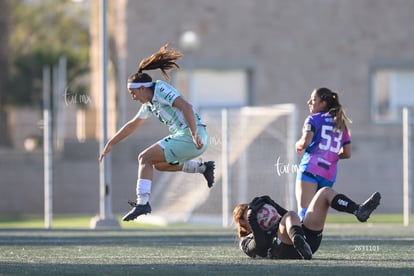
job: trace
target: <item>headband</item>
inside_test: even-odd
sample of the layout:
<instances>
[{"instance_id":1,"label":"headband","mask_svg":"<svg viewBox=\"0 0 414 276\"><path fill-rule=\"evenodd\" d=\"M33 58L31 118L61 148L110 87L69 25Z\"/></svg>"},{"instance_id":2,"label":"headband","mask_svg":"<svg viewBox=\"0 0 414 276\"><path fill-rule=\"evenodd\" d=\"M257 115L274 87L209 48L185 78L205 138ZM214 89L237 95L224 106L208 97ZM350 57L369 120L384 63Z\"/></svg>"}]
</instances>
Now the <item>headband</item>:
<instances>
[{"instance_id":1,"label":"headband","mask_svg":"<svg viewBox=\"0 0 414 276\"><path fill-rule=\"evenodd\" d=\"M128 89L130 88L134 89L132 88L139 88L143 86L146 87L151 87L153 86L153 82L129 82L131 83L127 83L127 87Z\"/></svg>"}]
</instances>

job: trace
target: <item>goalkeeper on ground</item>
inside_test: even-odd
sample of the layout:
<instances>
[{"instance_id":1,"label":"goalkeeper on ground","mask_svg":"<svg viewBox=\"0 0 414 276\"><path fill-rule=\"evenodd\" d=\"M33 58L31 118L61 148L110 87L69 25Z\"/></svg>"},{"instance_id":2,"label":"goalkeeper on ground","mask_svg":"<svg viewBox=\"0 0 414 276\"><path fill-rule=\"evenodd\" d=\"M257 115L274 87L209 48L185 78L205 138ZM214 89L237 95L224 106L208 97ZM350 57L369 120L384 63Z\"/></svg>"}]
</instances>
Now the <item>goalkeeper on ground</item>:
<instances>
[{"instance_id":1,"label":"goalkeeper on ground","mask_svg":"<svg viewBox=\"0 0 414 276\"><path fill-rule=\"evenodd\" d=\"M311 259L313 254L317 251L322 240L322 234L329 207L339 211L354 214L360 222L365 222L380 203L381 195L377 192L373 194L363 204L357 204L346 196L338 193L331 188L325 187L317 192L313 198L303 221L303 223L295 211L288 211L276 203L268 196L255 197L249 204L240 204L236 206L233 212L233 218L237 228L240 241L239 245L241 250L251 258L260 257L274 259ZM257 213L264 204L269 204L276 208L280 217L276 224L271 228L267 230L263 230L260 226L257 220Z\"/></svg>"}]
</instances>

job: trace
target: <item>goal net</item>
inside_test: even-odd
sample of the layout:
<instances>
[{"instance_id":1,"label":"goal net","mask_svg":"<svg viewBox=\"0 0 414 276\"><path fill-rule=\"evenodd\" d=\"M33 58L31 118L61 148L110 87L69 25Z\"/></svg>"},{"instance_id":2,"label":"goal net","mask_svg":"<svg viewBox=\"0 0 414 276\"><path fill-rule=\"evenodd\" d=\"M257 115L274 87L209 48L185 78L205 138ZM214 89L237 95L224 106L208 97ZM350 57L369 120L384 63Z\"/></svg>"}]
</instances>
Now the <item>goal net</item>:
<instances>
[{"instance_id":1,"label":"goal net","mask_svg":"<svg viewBox=\"0 0 414 276\"><path fill-rule=\"evenodd\" d=\"M297 167L295 158L294 143L297 137L296 128L296 107L292 104L277 105L257 107L248 107L225 109L203 109L201 115L207 126L209 134L209 148L202 157L204 161L212 160L216 161L215 182L213 188L209 189L204 178L201 174L191 174L180 172L168 173L164 172L155 174L151 202L153 211L151 215L142 217L140 221L164 224L182 222L210 224L222 224L227 227L231 222L231 214L234 207L240 203L248 203L254 196L268 195L284 207L294 209L296 205L294 201L294 183Z\"/></svg>"}]
</instances>

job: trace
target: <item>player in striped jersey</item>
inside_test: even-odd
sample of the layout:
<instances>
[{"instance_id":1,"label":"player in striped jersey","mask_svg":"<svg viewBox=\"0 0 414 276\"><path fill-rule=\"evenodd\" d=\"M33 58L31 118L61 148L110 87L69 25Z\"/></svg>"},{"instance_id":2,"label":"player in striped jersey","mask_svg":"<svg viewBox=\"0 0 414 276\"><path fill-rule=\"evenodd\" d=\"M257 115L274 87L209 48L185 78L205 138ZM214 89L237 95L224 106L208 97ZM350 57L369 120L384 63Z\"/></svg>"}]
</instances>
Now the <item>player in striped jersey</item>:
<instances>
[{"instance_id":1,"label":"player in striped jersey","mask_svg":"<svg viewBox=\"0 0 414 276\"><path fill-rule=\"evenodd\" d=\"M183 171L189 173L202 173L206 179L208 187L211 188L214 182L215 161L200 162L193 159L198 157L205 152L208 146L208 135L205 124L190 103L186 101L182 94L169 84L161 80L153 81L150 75L142 71L160 69L164 77L169 80L168 70L180 67L174 62L183 55L176 50L168 49L168 43L151 56L141 61L138 67L138 72L129 76L127 87L132 99L143 103L135 117L125 124L107 143L99 158L100 162L107 153L111 151L112 146L124 139L140 127L145 120L152 116L156 116L162 123L168 127L170 134L149 147L138 155L138 177L136 186L137 202L130 202L133 208L123 217L124 221L134 220L138 216L152 212L149 202L154 169L161 171Z\"/></svg>"},{"instance_id":2,"label":"player in striped jersey","mask_svg":"<svg viewBox=\"0 0 414 276\"><path fill-rule=\"evenodd\" d=\"M303 128L301 137L296 143L296 150L298 154L304 153L299 168L296 180L296 198L298 205L299 215L303 219L310 202L317 190L323 187L332 187L336 180L338 160L350 158L351 154L351 143L350 132L345 122L352 122L346 115L339 101L338 94L327 88L318 88L313 91L310 98L307 103L311 114L306 119Z\"/></svg>"}]
</instances>

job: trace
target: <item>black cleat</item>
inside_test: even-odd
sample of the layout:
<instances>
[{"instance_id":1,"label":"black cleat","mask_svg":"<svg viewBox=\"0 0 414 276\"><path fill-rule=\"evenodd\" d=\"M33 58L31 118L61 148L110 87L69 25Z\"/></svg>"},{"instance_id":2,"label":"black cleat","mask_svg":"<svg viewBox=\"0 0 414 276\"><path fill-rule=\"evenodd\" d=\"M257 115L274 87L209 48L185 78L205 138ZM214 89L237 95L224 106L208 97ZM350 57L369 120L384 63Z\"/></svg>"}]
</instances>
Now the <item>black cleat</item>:
<instances>
[{"instance_id":1,"label":"black cleat","mask_svg":"<svg viewBox=\"0 0 414 276\"><path fill-rule=\"evenodd\" d=\"M364 203L360 204L358 209L355 215L360 222L366 222L368 219L370 215L377 207L380 203L381 195L379 192L376 192L369 197Z\"/></svg>"},{"instance_id":2,"label":"black cleat","mask_svg":"<svg viewBox=\"0 0 414 276\"><path fill-rule=\"evenodd\" d=\"M207 181L208 186L210 189L213 185L214 183L214 178L215 162L213 161L209 161L202 163L204 164L206 168L204 172L203 173L204 176Z\"/></svg>"},{"instance_id":3,"label":"black cleat","mask_svg":"<svg viewBox=\"0 0 414 276\"><path fill-rule=\"evenodd\" d=\"M303 236L299 235L296 235L293 241L294 245L294 247L303 258L304 259L308 260L312 259L312 251L309 245L306 241Z\"/></svg>"},{"instance_id":4,"label":"black cleat","mask_svg":"<svg viewBox=\"0 0 414 276\"><path fill-rule=\"evenodd\" d=\"M122 219L124 221L128 221L136 219L138 216L146 214L151 213L151 207L148 201L145 205L139 205L134 202L129 202L131 201L127 202L132 206L134 207L131 211L126 214Z\"/></svg>"}]
</instances>

